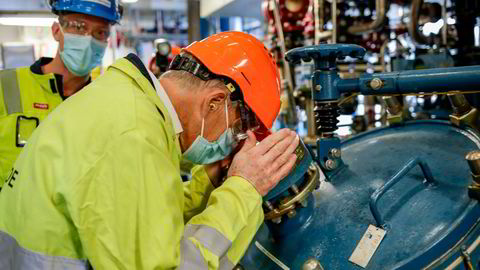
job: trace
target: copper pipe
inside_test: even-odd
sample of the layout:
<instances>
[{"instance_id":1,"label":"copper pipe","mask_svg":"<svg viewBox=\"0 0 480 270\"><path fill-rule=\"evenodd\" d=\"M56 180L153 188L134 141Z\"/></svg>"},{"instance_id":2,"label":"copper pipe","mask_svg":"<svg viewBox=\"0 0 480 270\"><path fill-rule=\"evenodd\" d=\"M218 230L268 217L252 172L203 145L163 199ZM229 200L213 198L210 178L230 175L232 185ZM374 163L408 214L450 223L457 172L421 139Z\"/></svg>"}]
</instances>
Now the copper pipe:
<instances>
[{"instance_id":1,"label":"copper pipe","mask_svg":"<svg viewBox=\"0 0 480 270\"><path fill-rule=\"evenodd\" d=\"M387 5L386 0L376 0L376 19L369 23L350 26L348 29L348 33L358 35L374 31L381 27L385 24L386 20L386 7Z\"/></svg>"},{"instance_id":2,"label":"copper pipe","mask_svg":"<svg viewBox=\"0 0 480 270\"><path fill-rule=\"evenodd\" d=\"M411 10L410 15L410 23L409 21L408 31L410 35L415 42L419 44L428 44L428 40L426 36L425 36L419 31L418 26L421 9L421 8L423 4L424 0L412 0Z\"/></svg>"},{"instance_id":3,"label":"copper pipe","mask_svg":"<svg viewBox=\"0 0 480 270\"><path fill-rule=\"evenodd\" d=\"M480 175L480 151L478 150L474 150L470 152L465 156L465 158L468 163L472 173L475 175Z\"/></svg>"},{"instance_id":4,"label":"copper pipe","mask_svg":"<svg viewBox=\"0 0 480 270\"><path fill-rule=\"evenodd\" d=\"M448 20L446 11L447 5L447 0L445 0L443 1L442 10L442 16L444 23L443 27L442 28L442 42L445 47L447 47L447 31L448 29L447 18Z\"/></svg>"},{"instance_id":5,"label":"copper pipe","mask_svg":"<svg viewBox=\"0 0 480 270\"><path fill-rule=\"evenodd\" d=\"M285 78L287 85L287 90L286 88L287 93L289 106L288 107L291 121L296 124L297 122L296 111L296 107L295 100L293 94L294 89L293 88L293 82L292 75L289 63L285 58L286 52L285 39L279 11L278 7L277 0L274 0L270 2L273 6L273 10L275 25L278 37L281 53L282 54L283 66L285 70Z\"/></svg>"},{"instance_id":6,"label":"copper pipe","mask_svg":"<svg viewBox=\"0 0 480 270\"><path fill-rule=\"evenodd\" d=\"M468 113L472 108L471 106L463 94L450 94L448 95L447 95L452 106L454 115L461 116Z\"/></svg>"},{"instance_id":7,"label":"copper pipe","mask_svg":"<svg viewBox=\"0 0 480 270\"><path fill-rule=\"evenodd\" d=\"M389 39L385 40L380 49L380 61L382 69L381 73L382 72L386 72L387 70L387 68L385 60L385 51L389 52L388 51L388 49Z\"/></svg>"},{"instance_id":8,"label":"copper pipe","mask_svg":"<svg viewBox=\"0 0 480 270\"><path fill-rule=\"evenodd\" d=\"M314 103L312 99L310 98L306 98L306 103L305 103L307 118L307 127L308 137L313 138L317 137L316 136L315 131L316 130L315 123L315 118L313 109L314 107Z\"/></svg>"},{"instance_id":9,"label":"copper pipe","mask_svg":"<svg viewBox=\"0 0 480 270\"><path fill-rule=\"evenodd\" d=\"M332 0L331 6L332 18L332 43L335 44L337 39L337 25L338 27L337 20L337 0Z\"/></svg>"},{"instance_id":10,"label":"copper pipe","mask_svg":"<svg viewBox=\"0 0 480 270\"><path fill-rule=\"evenodd\" d=\"M316 45L320 44L320 41L328 39L332 37L332 31L325 31L323 28L325 24L325 17L324 12L325 0L315 0L313 1L315 29L314 36L314 44Z\"/></svg>"},{"instance_id":11,"label":"copper pipe","mask_svg":"<svg viewBox=\"0 0 480 270\"><path fill-rule=\"evenodd\" d=\"M392 115L394 115L402 113L403 109L403 107L396 96L383 96L383 99L386 105L387 109L388 112Z\"/></svg>"},{"instance_id":12,"label":"copper pipe","mask_svg":"<svg viewBox=\"0 0 480 270\"><path fill-rule=\"evenodd\" d=\"M314 21L315 28L314 35L314 44L317 45L321 42L320 41L325 34L324 29L323 31L324 21L324 4L325 0L313 0Z\"/></svg>"}]
</instances>

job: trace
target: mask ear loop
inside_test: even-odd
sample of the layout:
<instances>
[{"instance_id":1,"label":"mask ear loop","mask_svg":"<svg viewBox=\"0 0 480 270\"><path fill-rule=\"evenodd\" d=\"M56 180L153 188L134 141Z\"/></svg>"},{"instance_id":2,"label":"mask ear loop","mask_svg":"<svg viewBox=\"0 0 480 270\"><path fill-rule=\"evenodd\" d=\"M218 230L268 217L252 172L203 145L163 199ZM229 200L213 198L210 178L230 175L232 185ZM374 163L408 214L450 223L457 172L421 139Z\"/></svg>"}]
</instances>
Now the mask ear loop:
<instances>
[{"instance_id":1,"label":"mask ear loop","mask_svg":"<svg viewBox=\"0 0 480 270\"><path fill-rule=\"evenodd\" d=\"M65 34L63 30L63 27L60 22L57 22L59 26L60 30L60 32L61 32L64 37L65 35Z\"/></svg>"},{"instance_id":2,"label":"mask ear loop","mask_svg":"<svg viewBox=\"0 0 480 270\"><path fill-rule=\"evenodd\" d=\"M204 116L202 119L201 133L201 137L203 137L204 129Z\"/></svg>"},{"instance_id":3,"label":"mask ear loop","mask_svg":"<svg viewBox=\"0 0 480 270\"><path fill-rule=\"evenodd\" d=\"M227 102L228 95L225 99L225 106L226 120L227 124L226 128L228 129L229 120L228 115L228 100Z\"/></svg>"}]
</instances>

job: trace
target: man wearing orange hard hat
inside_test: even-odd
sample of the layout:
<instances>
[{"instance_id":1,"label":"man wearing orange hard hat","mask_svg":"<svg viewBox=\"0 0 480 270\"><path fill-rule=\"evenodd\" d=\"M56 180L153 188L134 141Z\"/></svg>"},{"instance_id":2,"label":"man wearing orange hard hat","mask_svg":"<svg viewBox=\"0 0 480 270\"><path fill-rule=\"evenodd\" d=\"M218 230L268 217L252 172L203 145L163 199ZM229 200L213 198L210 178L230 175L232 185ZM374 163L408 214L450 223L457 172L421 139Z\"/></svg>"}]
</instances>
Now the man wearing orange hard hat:
<instances>
[{"instance_id":1,"label":"man wearing orange hard hat","mask_svg":"<svg viewBox=\"0 0 480 270\"><path fill-rule=\"evenodd\" d=\"M14 165L14 177L7 180L0 196L0 269L7 269L193 269L232 269L242 256L263 220L262 197L290 172L296 160L294 151L300 141L294 132L286 129L270 134L270 129L280 109L280 81L275 62L261 42L248 34L237 32L225 32L208 37L185 48L172 62L169 70L157 80L136 55L131 54L113 64L102 76L58 107L35 132ZM191 181L181 182L180 163L186 160L198 165L191 170Z\"/></svg>"}]
</instances>

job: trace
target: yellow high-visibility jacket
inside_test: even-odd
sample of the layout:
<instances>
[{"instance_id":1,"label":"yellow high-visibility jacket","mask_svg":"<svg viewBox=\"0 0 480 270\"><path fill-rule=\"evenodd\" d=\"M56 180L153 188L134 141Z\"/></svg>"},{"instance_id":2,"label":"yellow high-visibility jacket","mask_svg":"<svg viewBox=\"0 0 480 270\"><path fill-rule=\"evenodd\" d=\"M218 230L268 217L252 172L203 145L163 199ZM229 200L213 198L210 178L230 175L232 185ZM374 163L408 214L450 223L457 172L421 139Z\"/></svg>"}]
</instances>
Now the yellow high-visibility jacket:
<instances>
[{"instance_id":1,"label":"yellow high-visibility jacket","mask_svg":"<svg viewBox=\"0 0 480 270\"><path fill-rule=\"evenodd\" d=\"M0 192L0 269L87 269L90 265L96 269L231 269L240 259L263 220L262 199L251 184L239 177L230 177L219 188L213 188L202 165L193 168L191 181L183 183L180 174L181 149L169 113L156 93L151 80L138 57L132 54L119 60L91 84L61 104L35 131L14 165L14 171Z\"/></svg>"},{"instance_id":2,"label":"yellow high-visibility jacket","mask_svg":"<svg viewBox=\"0 0 480 270\"><path fill-rule=\"evenodd\" d=\"M53 58L41 58L31 66L0 71L0 190L4 182L12 172L12 167L14 162L28 140L33 131L48 114L64 100L62 76L51 73L47 74L43 74L41 66L48 64Z\"/></svg>"}]
</instances>

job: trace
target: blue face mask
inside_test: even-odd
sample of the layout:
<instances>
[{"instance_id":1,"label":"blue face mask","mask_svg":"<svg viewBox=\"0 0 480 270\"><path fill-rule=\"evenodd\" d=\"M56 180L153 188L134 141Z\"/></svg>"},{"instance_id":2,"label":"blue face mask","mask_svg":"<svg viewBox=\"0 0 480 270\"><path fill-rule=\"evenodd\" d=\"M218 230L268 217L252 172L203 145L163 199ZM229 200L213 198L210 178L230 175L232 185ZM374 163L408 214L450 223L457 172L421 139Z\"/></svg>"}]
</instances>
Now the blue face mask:
<instances>
[{"instance_id":1,"label":"blue face mask","mask_svg":"<svg viewBox=\"0 0 480 270\"><path fill-rule=\"evenodd\" d=\"M196 164L210 164L215 162L221 160L225 159L233 150L234 142L233 134L231 128L228 128L228 117L227 100L225 100L225 108L226 116L227 128L223 134L214 142L210 142L203 137L204 125L204 117L202 120L202 124L201 135L197 137L191 146L184 152L183 157L187 159Z\"/></svg>"},{"instance_id":2,"label":"blue face mask","mask_svg":"<svg viewBox=\"0 0 480 270\"><path fill-rule=\"evenodd\" d=\"M90 73L92 69L101 64L107 44L97 40L91 36L86 36L67 33L64 33L64 46L63 51L60 52L60 56L67 69L76 76L84 76Z\"/></svg>"}]
</instances>

